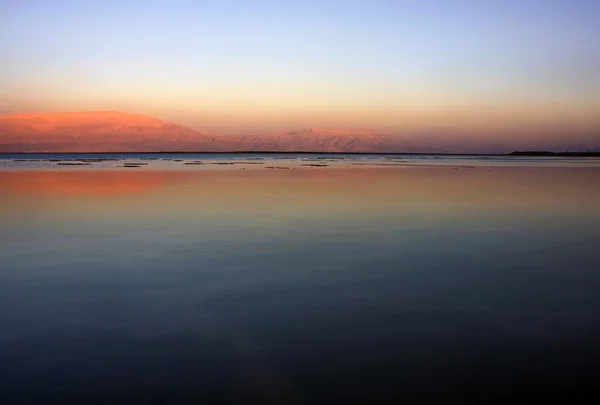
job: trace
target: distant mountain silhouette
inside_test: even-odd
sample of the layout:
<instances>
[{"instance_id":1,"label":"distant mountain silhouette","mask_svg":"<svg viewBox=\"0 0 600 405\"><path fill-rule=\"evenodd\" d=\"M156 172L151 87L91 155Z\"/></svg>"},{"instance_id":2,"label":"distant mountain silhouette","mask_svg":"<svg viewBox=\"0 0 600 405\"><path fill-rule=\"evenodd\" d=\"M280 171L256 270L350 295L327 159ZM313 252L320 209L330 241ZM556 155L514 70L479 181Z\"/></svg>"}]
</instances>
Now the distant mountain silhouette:
<instances>
[{"instance_id":1,"label":"distant mountain silhouette","mask_svg":"<svg viewBox=\"0 0 600 405\"><path fill-rule=\"evenodd\" d=\"M497 153L509 152L506 145L494 144L482 137L474 137L467 134L449 132L448 130L398 134L367 129L338 129L308 128L291 132L254 135L222 135L187 128L173 123L142 115L109 111L16 114L0 116L0 152L165 152L320 152L423 153L480 153L493 151Z\"/></svg>"},{"instance_id":2,"label":"distant mountain silhouette","mask_svg":"<svg viewBox=\"0 0 600 405\"><path fill-rule=\"evenodd\" d=\"M273 134L241 136L218 135L198 131L143 115L106 111L88 112L43 113L33 114L14 114L0 117L0 152L147 152L170 151L227 152L243 151L278 152L397 152L410 151L412 147L409 143L391 135L366 129L333 129L311 128L293 132Z\"/></svg>"},{"instance_id":3,"label":"distant mountain silhouette","mask_svg":"<svg viewBox=\"0 0 600 405\"><path fill-rule=\"evenodd\" d=\"M336 129L308 128L303 130L278 134L273 134L249 136L241 136L236 151L270 151L283 152L287 151L306 152L399 152L406 151L409 145L398 137L366 129Z\"/></svg>"},{"instance_id":4,"label":"distant mountain silhouette","mask_svg":"<svg viewBox=\"0 0 600 405\"><path fill-rule=\"evenodd\" d=\"M195 150L218 151L231 150L237 142L234 138L220 137L180 126L172 123L141 115L108 111L98 111L96 112L80 112L29 114L17 114L0 117L0 152L145 152L169 150L191 151Z\"/></svg>"}]
</instances>

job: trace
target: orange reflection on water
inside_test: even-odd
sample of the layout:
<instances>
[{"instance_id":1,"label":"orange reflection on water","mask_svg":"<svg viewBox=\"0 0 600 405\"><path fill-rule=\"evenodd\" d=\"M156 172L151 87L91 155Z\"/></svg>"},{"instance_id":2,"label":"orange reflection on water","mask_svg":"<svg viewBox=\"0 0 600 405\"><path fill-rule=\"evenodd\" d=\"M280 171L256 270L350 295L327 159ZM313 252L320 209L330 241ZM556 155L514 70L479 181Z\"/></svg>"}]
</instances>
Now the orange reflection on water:
<instances>
[{"instance_id":1,"label":"orange reflection on water","mask_svg":"<svg viewBox=\"0 0 600 405\"><path fill-rule=\"evenodd\" d=\"M448 167L355 168L340 169L322 168L311 168L294 170L204 171L151 170L137 169L128 170L98 169L0 171L0 187L4 194L105 196L142 193L177 184L196 184L198 193L217 191L237 194L278 193L297 191L301 194L342 195L368 196L364 191L375 192L377 197L383 194L420 194L432 196L452 195L459 190L464 192L463 196L484 197L487 193L496 195L518 190L530 195L549 195L562 196L551 187L566 188L583 196L597 195L600 182L600 168L532 168L518 167L488 168Z\"/></svg>"},{"instance_id":2,"label":"orange reflection on water","mask_svg":"<svg viewBox=\"0 0 600 405\"><path fill-rule=\"evenodd\" d=\"M0 173L0 186L3 192L11 194L36 195L40 196L48 195L83 196L114 196L124 194L133 194L145 192L159 188L178 177L183 177L185 173L169 172L155 172L100 170L67 171L69 170L51 171L46 170L28 171L9 171Z\"/></svg>"},{"instance_id":3,"label":"orange reflection on water","mask_svg":"<svg viewBox=\"0 0 600 405\"><path fill-rule=\"evenodd\" d=\"M487 210L513 208L533 210L559 205L574 209L600 205L600 172L598 168L528 168L402 167L398 168L304 168L293 170L269 170L263 169L224 171L214 170L174 170L162 171L141 169L125 170L99 169L49 171L45 170L10 171L0 172L0 191L13 202L13 208L24 201L29 207L48 208L52 205L52 210L76 209L78 204L71 204L73 198L84 198L88 210L103 210L103 204L110 203L112 209L139 211L147 210L228 215L244 215L295 212L327 214L344 211L364 212L397 209L402 206L415 210L426 207L440 209L459 206L468 209Z\"/></svg>"}]
</instances>

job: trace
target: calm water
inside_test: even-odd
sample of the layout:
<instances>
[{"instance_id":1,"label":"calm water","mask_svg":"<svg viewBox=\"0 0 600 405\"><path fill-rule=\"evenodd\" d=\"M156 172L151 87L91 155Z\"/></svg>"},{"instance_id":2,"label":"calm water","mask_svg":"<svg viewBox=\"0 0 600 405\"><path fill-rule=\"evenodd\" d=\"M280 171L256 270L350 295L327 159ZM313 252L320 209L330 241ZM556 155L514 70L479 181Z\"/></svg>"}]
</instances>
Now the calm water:
<instances>
[{"instance_id":1,"label":"calm water","mask_svg":"<svg viewBox=\"0 0 600 405\"><path fill-rule=\"evenodd\" d=\"M24 161L0 172L0 404L241 403L303 404L424 402L440 399L459 399L481 403L559 398L572 402L597 393L600 359L600 169L577 163L551 167L530 165L375 167L295 167L285 160L290 170L267 170L257 165L226 170L190 169L68 167L36 169Z\"/></svg>"}]
</instances>

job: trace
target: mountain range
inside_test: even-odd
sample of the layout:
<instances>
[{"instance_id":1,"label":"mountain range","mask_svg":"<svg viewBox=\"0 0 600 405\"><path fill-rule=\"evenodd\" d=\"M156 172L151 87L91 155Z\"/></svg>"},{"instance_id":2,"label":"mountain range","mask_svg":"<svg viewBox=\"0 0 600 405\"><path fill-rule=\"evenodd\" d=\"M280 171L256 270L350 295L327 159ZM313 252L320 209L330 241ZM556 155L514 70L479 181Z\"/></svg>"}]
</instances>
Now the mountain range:
<instances>
[{"instance_id":1,"label":"mountain range","mask_svg":"<svg viewBox=\"0 0 600 405\"><path fill-rule=\"evenodd\" d=\"M90 112L47 113L33 114L16 114L0 116L0 152L157 152L161 151L234 152L244 151L281 152L403 152L409 145L392 135L371 130L361 129L335 129L309 128L293 132L257 135L223 135L194 130L173 123L142 115L107 111Z\"/></svg>"},{"instance_id":2,"label":"mountain range","mask_svg":"<svg viewBox=\"0 0 600 405\"><path fill-rule=\"evenodd\" d=\"M491 144L485 138L473 138L464 134L430 131L426 133L397 133L366 129L341 129L309 128L288 132L253 135L226 135L187 128L175 123L137 114L108 111L87 111L82 112L40 113L16 114L0 116L0 153L33 152L55 152L59 153L80 152L323 152L422 153L468 153L489 152L502 153L514 151L503 144Z\"/></svg>"}]
</instances>

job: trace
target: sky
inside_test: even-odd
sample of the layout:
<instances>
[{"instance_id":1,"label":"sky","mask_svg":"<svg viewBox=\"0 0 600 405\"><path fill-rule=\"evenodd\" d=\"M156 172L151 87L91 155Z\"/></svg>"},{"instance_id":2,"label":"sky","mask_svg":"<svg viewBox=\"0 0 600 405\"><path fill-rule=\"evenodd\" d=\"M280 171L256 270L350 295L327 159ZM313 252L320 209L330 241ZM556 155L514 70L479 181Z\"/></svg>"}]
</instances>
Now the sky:
<instances>
[{"instance_id":1,"label":"sky","mask_svg":"<svg viewBox=\"0 0 600 405\"><path fill-rule=\"evenodd\" d=\"M338 128L355 127L408 131L429 130L471 133L481 136L542 136L600 146L600 0L395 0L245 1L241 0L187 1L90 1L0 0L0 114L27 112L113 110L146 114L195 128L227 133L272 131L316 126Z\"/></svg>"}]
</instances>

